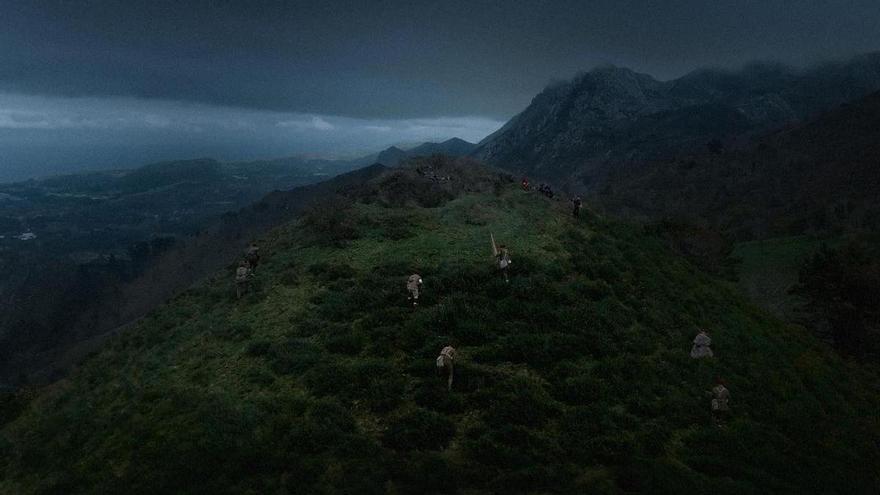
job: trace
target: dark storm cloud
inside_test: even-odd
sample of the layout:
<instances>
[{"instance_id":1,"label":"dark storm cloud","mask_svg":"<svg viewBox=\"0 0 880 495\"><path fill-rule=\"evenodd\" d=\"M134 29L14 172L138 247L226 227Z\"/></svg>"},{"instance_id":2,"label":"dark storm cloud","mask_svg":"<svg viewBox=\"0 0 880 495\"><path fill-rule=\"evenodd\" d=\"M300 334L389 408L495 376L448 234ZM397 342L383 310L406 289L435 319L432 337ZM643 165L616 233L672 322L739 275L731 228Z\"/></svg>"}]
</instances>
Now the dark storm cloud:
<instances>
[{"instance_id":1,"label":"dark storm cloud","mask_svg":"<svg viewBox=\"0 0 880 495\"><path fill-rule=\"evenodd\" d=\"M797 1L768 0L546 1L359 1L272 2L264 1L74 1L0 0L0 92L70 96L121 96L175 100L280 111L376 118L399 118L468 115L507 117L522 109L549 79L564 77L597 64L612 62L668 79L700 66L736 66L753 59L770 59L799 64L880 48L880 4L877 0Z\"/></svg>"},{"instance_id":2,"label":"dark storm cloud","mask_svg":"<svg viewBox=\"0 0 880 495\"><path fill-rule=\"evenodd\" d=\"M592 0L513 0L493 2L474 0L251 1L117 0L0 0L0 181L74 170L131 166L157 160L207 156L228 160L300 154L347 155L377 151L387 145L458 137L477 142L523 108L550 80L568 77L601 63L614 63L667 79L702 66L734 67L756 59L777 60L798 65L880 49L880 2L876 0Z\"/></svg>"}]
</instances>

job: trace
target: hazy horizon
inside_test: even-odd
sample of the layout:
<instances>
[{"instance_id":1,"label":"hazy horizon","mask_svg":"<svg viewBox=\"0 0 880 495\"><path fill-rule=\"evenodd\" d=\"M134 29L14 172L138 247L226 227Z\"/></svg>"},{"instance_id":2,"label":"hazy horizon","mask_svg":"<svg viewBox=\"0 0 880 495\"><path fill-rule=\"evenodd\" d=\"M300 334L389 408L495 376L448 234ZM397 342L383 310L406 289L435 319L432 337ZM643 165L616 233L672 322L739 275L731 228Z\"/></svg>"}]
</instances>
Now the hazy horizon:
<instances>
[{"instance_id":1,"label":"hazy horizon","mask_svg":"<svg viewBox=\"0 0 880 495\"><path fill-rule=\"evenodd\" d=\"M442 140L455 137L477 142L524 108L551 81L565 79L596 66L610 63L667 80L700 68L734 69L753 61L774 61L798 67L880 50L880 5L874 0L852 0L836 5L778 0L746 0L739 2L600 0L589 4L565 0L546 4L522 1L497 3L398 1L364 4L341 2L198 2L148 1L72 3L43 0L6 0L0 22L0 182L87 169L130 167L156 161L209 156L221 160L243 160L304 154L340 155L379 150L395 143Z\"/></svg>"},{"instance_id":2,"label":"hazy horizon","mask_svg":"<svg viewBox=\"0 0 880 495\"><path fill-rule=\"evenodd\" d=\"M0 184L67 173L132 168L159 161L213 158L222 161L260 160L296 156L329 158L354 158L378 152L390 146L433 141L437 142L456 137L475 143L498 129L505 122L483 117L465 117L410 119L366 119L225 107L170 101L148 101L131 98L65 98L0 94Z\"/></svg>"}]
</instances>

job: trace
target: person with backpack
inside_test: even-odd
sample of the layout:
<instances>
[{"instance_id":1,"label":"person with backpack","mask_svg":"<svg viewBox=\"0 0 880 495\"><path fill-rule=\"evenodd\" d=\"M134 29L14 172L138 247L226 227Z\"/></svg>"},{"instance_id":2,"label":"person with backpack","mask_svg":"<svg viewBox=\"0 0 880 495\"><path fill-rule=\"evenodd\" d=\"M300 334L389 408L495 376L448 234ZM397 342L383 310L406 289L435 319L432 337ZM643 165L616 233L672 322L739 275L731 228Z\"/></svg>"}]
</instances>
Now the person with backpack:
<instances>
[{"instance_id":1,"label":"person with backpack","mask_svg":"<svg viewBox=\"0 0 880 495\"><path fill-rule=\"evenodd\" d=\"M442 373L443 370L446 370L448 376L447 381L447 387L450 392L453 381L454 369L454 362L456 351L452 346L446 346L441 351L436 360L436 365L438 374Z\"/></svg>"},{"instance_id":2,"label":"person with backpack","mask_svg":"<svg viewBox=\"0 0 880 495\"><path fill-rule=\"evenodd\" d=\"M235 276L236 292L237 299L240 299L248 289L252 273L249 265L246 260L240 260Z\"/></svg>"},{"instance_id":3,"label":"person with backpack","mask_svg":"<svg viewBox=\"0 0 880 495\"><path fill-rule=\"evenodd\" d=\"M418 301L420 293L420 288L423 283L423 280L420 275L416 274L411 274L407 280L406 287L410 295L408 299L410 302L411 300L414 307L418 305Z\"/></svg>"},{"instance_id":4,"label":"person with backpack","mask_svg":"<svg viewBox=\"0 0 880 495\"><path fill-rule=\"evenodd\" d=\"M247 247L244 254L244 258L248 263L252 271L255 270L260 260L259 247L255 243L251 243L248 248Z\"/></svg>"},{"instance_id":5,"label":"person with backpack","mask_svg":"<svg viewBox=\"0 0 880 495\"><path fill-rule=\"evenodd\" d=\"M573 216L574 218L578 218L582 203L580 196L576 196L572 199L573 209Z\"/></svg>"},{"instance_id":6,"label":"person with backpack","mask_svg":"<svg viewBox=\"0 0 880 495\"><path fill-rule=\"evenodd\" d=\"M692 348L690 354L691 357L696 359L701 358L710 358L714 356L712 349L710 347L711 343L711 339L708 335L705 330L701 330L694 339Z\"/></svg>"},{"instance_id":7,"label":"person with backpack","mask_svg":"<svg viewBox=\"0 0 880 495\"><path fill-rule=\"evenodd\" d=\"M708 394L712 396L711 405L712 415L716 426L723 426L726 418L730 411L729 407L730 391L726 388L724 380L718 378L716 381L716 385Z\"/></svg>"},{"instance_id":8,"label":"person with backpack","mask_svg":"<svg viewBox=\"0 0 880 495\"><path fill-rule=\"evenodd\" d=\"M509 282L509 275L508 273L509 267L512 262L510 258L509 252L505 245L496 245L495 239L493 234L490 234L493 253L500 271L504 278L505 282Z\"/></svg>"}]
</instances>

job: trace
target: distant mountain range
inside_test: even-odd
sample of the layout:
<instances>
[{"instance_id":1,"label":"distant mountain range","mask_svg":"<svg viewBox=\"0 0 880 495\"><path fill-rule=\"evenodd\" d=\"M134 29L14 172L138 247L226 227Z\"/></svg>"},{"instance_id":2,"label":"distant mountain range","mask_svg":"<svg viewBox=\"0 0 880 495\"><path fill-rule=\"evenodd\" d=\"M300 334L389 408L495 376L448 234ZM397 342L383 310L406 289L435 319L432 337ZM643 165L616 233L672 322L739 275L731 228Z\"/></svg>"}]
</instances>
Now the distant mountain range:
<instances>
[{"instance_id":1,"label":"distant mountain range","mask_svg":"<svg viewBox=\"0 0 880 495\"><path fill-rule=\"evenodd\" d=\"M623 68L603 67L578 76L572 80L551 85L534 98L531 104L502 128L479 143L473 155L491 164L519 173L567 182L573 189L596 190L602 186L604 178L611 169L684 154L703 149L710 143L728 148L738 146L757 135L810 118L820 112L880 90L880 52L857 57L845 62L821 65L807 70L796 70L776 64L753 64L739 71L699 70L678 79L664 82Z\"/></svg>"}]
</instances>

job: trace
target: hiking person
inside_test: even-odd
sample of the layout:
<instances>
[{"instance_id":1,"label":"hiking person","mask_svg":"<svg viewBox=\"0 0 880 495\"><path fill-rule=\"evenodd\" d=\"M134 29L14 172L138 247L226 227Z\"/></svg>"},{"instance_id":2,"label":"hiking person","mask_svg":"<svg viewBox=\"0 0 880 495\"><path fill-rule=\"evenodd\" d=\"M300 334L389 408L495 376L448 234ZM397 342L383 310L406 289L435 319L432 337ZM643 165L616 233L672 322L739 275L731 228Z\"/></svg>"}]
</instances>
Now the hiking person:
<instances>
[{"instance_id":1,"label":"hiking person","mask_svg":"<svg viewBox=\"0 0 880 495\"><path fill-rule=\"evenodd\" d=\"M441 350L440 354L436 360L436 363L438 374L442 372L445 369L448 375L447 384L448 390L450 390L453 382L455 350L452 346L446 346Z\"/></svg>"},{"instance_id":2,"label":"hiking person","mask_svg":"<svg viewBox=\"0 0 880 495\"><path fill-rule=\"evenodd\" d=\"M412 301L414 307L418 305L419 291L420 287L423 283L421 276L417 274L411 274L407 280L406 287L410 294L408 300Z\"/></svg>"},{"instance_id":3,"label":"hiking person","mask_svg":"<svg viewBox=\"0 0 880 495\"><path fill-rule=\"evenodd\" d=\"M241 299L241 298L248 288L252 272L248 263L246 260L241 260L235 274L236 293L237 299Z\"/></svg>"},{"instance_id":4,"label":"hiking person","mask_svg":"<svg viewBox=\"0 0 880 495\"><path fill-rule=\"evenodd\" d=\"M713 352L710 347L711 343L711 339L708 335L705 330L701 330L694 339L692 348L690 354L691 358L710 358L714 356Z\"/></svg>"},{"instance_id":5,"label":"hiking person","mask_svg":"<svg viewBox=\"0 0 880 495\"><path fill-rule=\"evenodd\" d=\"M723 379L716 379L716 385L708 394L712 396L711 407L714 422L718 426L722 426L726 417L729 413L729 404L730 392L726 387Z\"/></svg>"},{"instance_id":6,"label":"hiking person","mask_svg":"<svg viewBox=\"0 0 880 495\"><path fill-rule=\"evenodd\" d=\"M509 267L512 262L508 251L505 245L496 245L495 239L493 234L490 234L492 246L493 254L498 264L499 269L504 277L505 282L509 282L509 278L508 271Z\"/></svg>"},{"instance_id":7,"label":"hiking person","mask_svg":"<svg viewBox=\"0 0 880 495\"><path fill-rule=\"evenodd\" d=\"M580 196L576 196L572 199L573 209L573 216L574 218L578 218L582 203Z\"/></svg>"},{"instance_id":8,"label":"hiking person","mask_svg":"<svg viewBox=\"0 0 880 495\"><path fill-rule=\"evenodd\" d=\"M530 191L531 187L528 178L524 177L523 177L521 182L521 186L524 191Z\"/></svg>"},{"instance_id":9,"label":"hiking person","mask_svg":"<svg viewBox=\"0 0 880 495\"><path fill-rule=\"evenodd\" d=\"M252 271L255 270L260 259L259 251L259 247L255 243L251 243L248 248L246 248L244 255L244 259L248 262Z\"/></svg>"}]
</instances>

